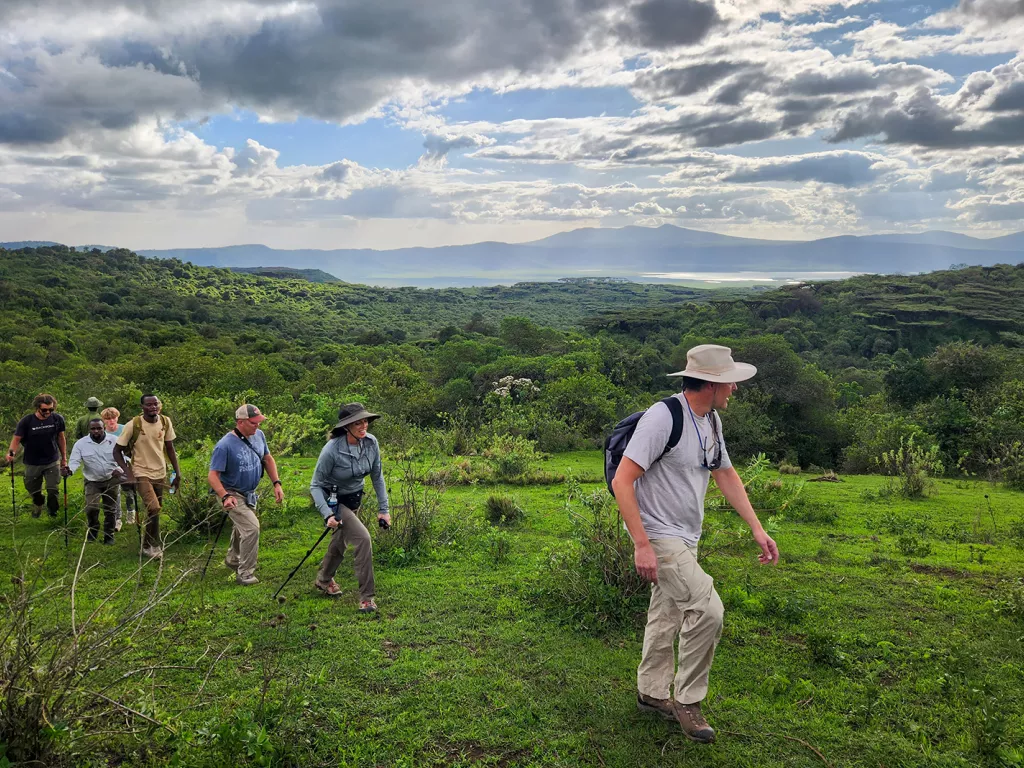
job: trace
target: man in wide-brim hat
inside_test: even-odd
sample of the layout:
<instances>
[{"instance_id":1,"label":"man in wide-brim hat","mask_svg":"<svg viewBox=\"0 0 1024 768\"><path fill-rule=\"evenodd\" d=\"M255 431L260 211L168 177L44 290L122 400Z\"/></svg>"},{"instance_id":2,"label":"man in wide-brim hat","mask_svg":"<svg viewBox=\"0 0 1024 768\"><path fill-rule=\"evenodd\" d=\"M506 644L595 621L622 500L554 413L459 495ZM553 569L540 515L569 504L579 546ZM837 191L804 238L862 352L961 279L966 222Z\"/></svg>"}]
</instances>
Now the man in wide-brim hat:
<instances>
[{"instance_id":1,"label":"man in wide-brim hat","mask_svg":"<svg viewBox=\"0 0 1024 768\"><path fill-rule=\"evenodd\" d=\"M707 694L709 673L722 626L724 608L711 579L697 562L697 546L701 535L705 493L711 476L721 492L751 529L763 564L778 563L778 547L764 530L749 501L742 480L731 464L716 411L725 409L738 384L756 375L756 367L734 361L729 347L706 344L688 350L686 369L669 375L683 378L683 392L675 396L681 407L661 401L647 410L637 423L611 485L635 547L636 571L653 585L638 677L637 708L678 722L689 739L703 743L713 742L716 736L701 712L701 702ZM679 442L666 452L675 425ZM678 635L678 670L672 644Z\"/></svg>"}]
</instances>

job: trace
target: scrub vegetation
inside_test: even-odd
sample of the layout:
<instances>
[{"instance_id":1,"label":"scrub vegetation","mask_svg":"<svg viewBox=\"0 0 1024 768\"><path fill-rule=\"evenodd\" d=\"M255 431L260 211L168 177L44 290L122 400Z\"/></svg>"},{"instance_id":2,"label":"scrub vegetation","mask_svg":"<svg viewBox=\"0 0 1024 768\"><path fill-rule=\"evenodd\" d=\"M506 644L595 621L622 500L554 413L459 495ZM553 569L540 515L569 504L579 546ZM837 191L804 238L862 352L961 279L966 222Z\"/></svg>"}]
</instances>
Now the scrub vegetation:
<instances>
[{"instance_id":1,"label":"scrub vegetation","mask_svg":"<svg viewBox=\"0 0 1024 768\"><path fill-rule=\"evenodd\" d=\"M53 392L70 422L89 394L134 416L142 391L158 392L178 432L184 485L164 509L168 550L163 563L140 561L137 532L126 526L112 548L85 543L80 478L68 482L72 539L65 550L62 518L33 520L20 480L0 501L0 764L63 766L636 766L1024 766L1024 449L1024 267L971 268L916 277L878 276L771 291L719 293L599 281L440 291L388 289L234 273L116 251L86 254L43 248L0 253L0 421L8 435L37 392ZM633 700L646 592L632 568L632 548L603 482L599 441L612 422L672 391L664 374L685 367L685 349L702 342L724 343L760 370L722 414L727 442L759 515L783 553L779 568L760 567L748 532L717 493L709 492L701 557L728 609L705 711L720 736L714 747L689 744L676 726L637 713ZM313 561L273 600L271 595L320 534L321 523L306 494L315 458L340 403L358 399L387 417L375 422L392 504L392 530L372 526L380 613L362 616L350 568L339 570L343 598L330 602L312 589ZM288 498L283 507L264 497L258 587L240 588L222 564L225 538L202 575L219 512L206 501L204 479L209 450L243 400L260 405Z\"/></svg>"}]
</instances>

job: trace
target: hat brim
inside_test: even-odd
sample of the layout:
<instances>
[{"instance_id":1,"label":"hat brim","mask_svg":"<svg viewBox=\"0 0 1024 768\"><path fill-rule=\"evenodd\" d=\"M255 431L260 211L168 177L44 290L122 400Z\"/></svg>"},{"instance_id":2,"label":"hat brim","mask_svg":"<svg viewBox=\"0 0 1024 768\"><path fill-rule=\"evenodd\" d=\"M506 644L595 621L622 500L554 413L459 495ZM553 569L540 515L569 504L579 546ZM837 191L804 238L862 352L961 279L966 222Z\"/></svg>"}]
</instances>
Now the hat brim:
<instances>
[{"instance_id":1,"label":"hat brim","mask_svg":"<svg viewBox=\"0 0 1024 768\"><path fill-rule=\"evenodd\" d=\"M718 383L738 383L752 378L757 372L756 366L745 363L735 363L734 367L720 373L714 373L702 371L685 370L668 374L669 377L686 377Z\"/></svg>"},{"instance_id":2,"label":"hat brim","mask_svg":"<svg viewBox=\"0 0 1024 768\"><path fill-rule=\"evenodd\" d=\"M335 430L343 428L357 421L359 421L365 418L369 423L379 418L379 415L363 410L344 419L339 421L332 429Z\"/></svg>"},{"instance_id":3,"label":"hat brim","mask_svg":"<svg viewBox=\"0 0 1024 768\"><path fill-rule=\"evenodd\" d=\"M267 419L266 415L260 414L248 418L250 421L254 421L257 423L261 423Z\"/></svg>"}]
</instances>

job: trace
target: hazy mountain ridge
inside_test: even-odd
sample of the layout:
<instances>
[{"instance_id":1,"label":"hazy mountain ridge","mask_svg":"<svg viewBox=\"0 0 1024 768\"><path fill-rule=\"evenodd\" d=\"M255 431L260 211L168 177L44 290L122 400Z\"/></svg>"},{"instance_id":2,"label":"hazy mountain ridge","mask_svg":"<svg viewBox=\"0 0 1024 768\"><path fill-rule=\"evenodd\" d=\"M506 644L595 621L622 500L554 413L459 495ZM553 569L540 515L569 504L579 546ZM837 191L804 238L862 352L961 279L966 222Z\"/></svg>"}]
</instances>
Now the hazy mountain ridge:
<instances>
[{"instance_id":1,"label":"hazy mountain ridge","mask_svg":"<svg viewBox=\"0 0 1024 768\"><path fill-rule=\"evenodd\" d=\"M404 248L391 250L355 249L316 250L312 249L278 250L258 243L212 248L141 250L137 252L148 257L175 258L203 266L234 268L272 268L287 263L291 269L319 269L347 282L389 284L452 285L499 281L534 280L600 275L634 278L676 273L786 272L862 272L873 273L928 272L959 264L986 266L1024 261L1024 231L987 240L939 230L913 234L846 235L809 241L757 240L686 229L666 224L656 228L631 226L618 229L583 228L522 244L488 242L454 246Z\"/></svg>"}]
</instances>

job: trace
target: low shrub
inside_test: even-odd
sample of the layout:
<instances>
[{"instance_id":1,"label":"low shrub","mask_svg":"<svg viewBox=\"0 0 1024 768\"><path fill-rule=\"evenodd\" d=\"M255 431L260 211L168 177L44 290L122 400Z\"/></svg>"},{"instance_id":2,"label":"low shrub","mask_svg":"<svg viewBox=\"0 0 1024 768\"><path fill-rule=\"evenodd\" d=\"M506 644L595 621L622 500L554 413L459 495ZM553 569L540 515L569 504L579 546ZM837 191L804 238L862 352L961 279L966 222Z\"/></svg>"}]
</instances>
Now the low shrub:
<instances>
[{"instance_id":1,"label":"low shrub","mask_svg":"<svg viewBox=\"0 0 1024 768\"><path fill-rule=\"evenodd\" d=\"M791 507L787 515L789 520L797 522L826 525L835 523L839 517L837 504L825 502L804 500L799 504Z\"/></svg>"},{"instance_id":2,"label":"low shrub","mask_svg":"<svg viewBox=\"0 0 1024 768\"><path fill-rule=\"evenodd\" d=\"M167 507L167 514L175 523L180 534L189 534L193 533L204 536L216 531L223 515L223 508L216 496L211 492L207 480L209 461L209 452L201 449L194 461L183 470L181 481L176 493L172 494L165 492L164 502ZM141 497L136 494L136 508L142 516L139 521L144 523L145 515ZM127 487L121 493L132 494L131 488Z\"/></svg>"},{"instance_id":3,"label":"low shrub","mask_svg":"<svg viewBox=\"0 0 1024 768\"><path fill-rule=\"evenodd\" d=\"M997 479L1002 482L1005 487L1015 490L1024 491L1024 443L1018 441L1012 443L999 445L996 449L996 455L987 461L991 474Z\"/></svg>"},{"instance_id":4,"label":"low shrub","mask_svg":"<svg viewBox=\"0 0 1024 768\"><path fill-rule=\"evenodd\" d=\"M905 533L900 535L897 541L897 547L901 554L907 557L926 557L930 555L932 551L931 544L913 533Z\"/></svg>"},{"instance_id":5,"label":"low shrub","mask_svg":"<svg viewBox=\"0 0 1024 768\"><path fill-rule=\"evenodd\" d=\"M570 477L566 483L565 509L572 526L570 542L564 549L547 552L537 597L543 606L577 628L594 633L601 633L613 628L634 625L645 610L649 595L649 586L637 573L634 566L634 550L632 542L625 530L616 505L604 490L585 494L576 478Z\"/></svg>"},{"instance_id":6,"label":"low shrub","mask_svg":"<svg viewBox=\"0 0 1024 768\"><path fill-rule=\"evenodd\" d=\"M493 564L498 565L507 563L511 558L513 539L512 535L508 531L492 528L486 535L485 540L484 549L489 559Z\"/></svg>"},{"instance_id":7,"label":"low shrub","mask_svg":"<svg viewBox=\"0 0 1024 768\"><path fill-rule=\"evenodd\" d=\"M511 435L497 435L484 453L491 467L495 477L500 481L511 482L518 480L530 474L539 458L534 442L523 437Z\"/></svg>"},{"instance_id":8,"label":"low shrub","mask_svg":"<svg viewBox=\"0 0 1024 768\"><path fill-rule=\"evenodd\" d=\"M780 474L789 475L801 475L801 468L797 465L788 463L784 461L779 463L778 470Z\"/></svg>"},{"instance_id":9,"label":"low shrub","mask_svg":"<svg viewBox=\"0 0 1024 768\"><path fill-rule=\"evenodd\" d=\"M1024 622L1024 579L1018 579L1014 581L1006 581L999 584L995 599L990 603L994 614Z\"/></svg>"},{"instance_id":10,"label":"low shrub","mask_svg":"<svg viewBox=\"0 0 1024 768\"><path fill-rule=\"evenodd\" d=\"M442 497L447 487L442 484L429 485L421 482L418 467L419 456L410 450L396 454L392 460L393 473L397 474L397 503L390 504L391 526L387 531L379 529L375 520L376 505L370 507L365 499L363 506L366 515L370 518L368 527L372 527L376 533L374 544L375 555L380 561L395 565L408 565L429 555L435 544L436 525Z\"/></svg>"},{"instance_id":11,"label":"low shrub","mask_svg":"<svg viewBox=\"0 0 1024 768\"><path fill-rule=\"evenodd\" d=\"M837 669L845 668L848 663L848 657L843 648L840 638L834 633L825 629L814 629L807 634L805 642L814 662L826 666Z\"/></svg>"},{"instance_id":12,"label":"low shrub","mask_svg":"<svg viewBox=\"0 0 1024 768\"><path fill-rule=\"evenodd\" d=\"M941 474L944 470L937 445L926 449L916 443L912 436L905 439L901 437L899 446L880 455L876 462L884 473L891 477L890 486L894 494L906 499L917 499L925 497L931 484L930 477Z\"/></svg>"},{"instance_id":13,"label":"low shrub","mask_svg":"<svg viewBox=\"0 0 1024 768\"><path fill-rule=\"evenodd\" d=\"M513 497L506 495L490 495L485 504L485 513L488 520L492 525L505 525L510 526L520 524L525 517L525 512Z\"/></svg>"}]
</instances>

